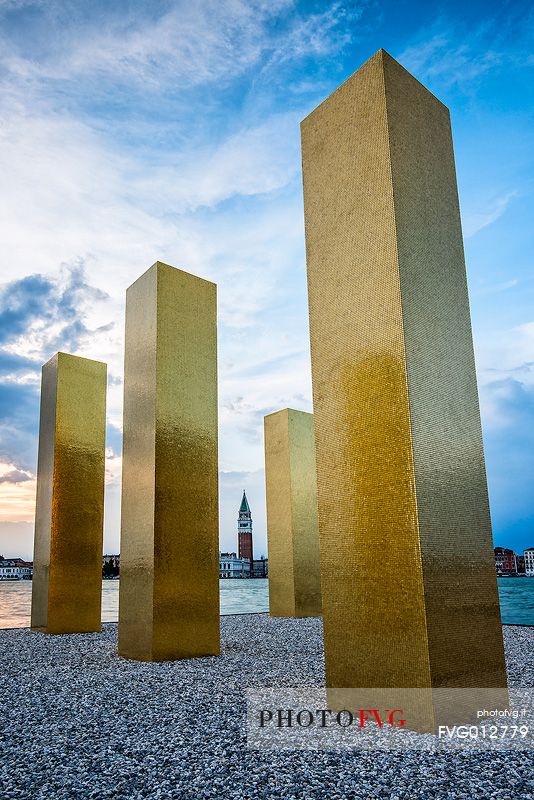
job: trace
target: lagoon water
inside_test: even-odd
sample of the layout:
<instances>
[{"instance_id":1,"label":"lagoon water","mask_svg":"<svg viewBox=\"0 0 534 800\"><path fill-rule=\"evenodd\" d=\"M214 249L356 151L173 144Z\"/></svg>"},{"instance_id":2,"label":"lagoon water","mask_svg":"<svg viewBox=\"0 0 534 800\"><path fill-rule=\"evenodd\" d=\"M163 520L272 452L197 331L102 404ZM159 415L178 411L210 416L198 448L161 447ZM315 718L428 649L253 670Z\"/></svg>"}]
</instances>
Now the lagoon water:
<instances>
[{"instance_id":1,"label":"lagoon water","mask_svg":"<svg viewBox=\"0 0 534 800\"><path fill-rule=\"evenodd\" d=\"M530 625L534 626L534 577L523 578L498 578L499 594L502 620L504 624L515 624Z\"/></svg>"},{"instance_id":2,"label":"lagoon water","mask_svg":"<svg viewBox=\"0 0 534 800\"><path fill-rule=\"evenodd\" d=\"M255 613L268 611L268 580L264 579L237 580L225 579L220 581L220 610L222 615L242 613ZM534 578L498 578L502 620L504 624L513 624L534 625ZM15 582L0 582L0 628L28 627L30 623L31 589L32 581L17 581ZM118 618L118 600L119 580L104 580L102 588L102 622L116 622Z\"/></svg>"},{"instance_id":3,"label":"lagoon water","mask_svg":"<svg viewBox=\"0 0 534 800\"><path fill-rule=\"evenodd\" d=\"M220 613L224 615L242 613L255 613L268 611L268 579L250 579L246 580L232 579L224 579L219 581L220 587ZM32 581L15 581L13 582L0 582L0 628L28 627L30 623L31 597ZM117 622L118 616L119 580L103 580L102 585L102 622Z\"/></svg>"}]
</instances>

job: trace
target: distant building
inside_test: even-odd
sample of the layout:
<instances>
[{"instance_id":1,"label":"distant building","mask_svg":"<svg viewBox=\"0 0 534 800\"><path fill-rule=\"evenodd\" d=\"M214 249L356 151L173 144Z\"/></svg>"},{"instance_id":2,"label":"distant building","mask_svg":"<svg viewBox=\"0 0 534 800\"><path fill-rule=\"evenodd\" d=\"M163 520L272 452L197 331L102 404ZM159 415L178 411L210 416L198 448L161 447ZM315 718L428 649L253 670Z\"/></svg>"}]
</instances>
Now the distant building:
<instances>
[{"instance_id":1,"label":"distant building","mask_svg":"<svg viewBox=\"0 0 534 800\"><path fill-rule=\"evenodd\" d=\"M532 548L527 548L524 552L524 557L525 572L526 576L534 577L534 547Z\"/></svg>"},{"instance_id":2,"label":"distant building","mask_svg":"<svg viewBox=\"0 0 534 800\"><path fill-rule=\"evenodd\" d=\"M103 556L102 563L102 574L104 578L114 578L119 576L120 566L120 554L107 554Z\"/></svg>"},{"instance_id":3,"label":"distant building","mask_svg":"<svg viewBox=\"0 0 534 800\"><path fill-rule=\"evenodd\" d=\"M253 562L253 578L268 578L268 559L262 556L260 559L255 559Z\"/></svg>"},{"instance_id":4,"label":"distant building","mask_svg":"<svg viewBox=\"0 0 534 800\"><path fill-rule=\"evenodd\" d=\"M496 571L498 576L511 576L517 574L517 564L515 552L509 548L497 547L494 550Z\"/></svg>"},{"instance_id":5,"label":"distant building","mask_svg":"<svg viewBox=\"0 0 534 800\"><path fill-rule=\"evenodd\" d=\"M516 563L517 575L521 575L521 576L525 575L525 561L524 556L521 556L516 554Z\"/></svg>"},{"instance_id":6,"label":"distant building","mask_svg":"<svg viewBox=\"0 0 534 800\"><path fill-rule=\"evenodd\" d=\"M0 556L0 581L32 580L33 568L33 562L27 562L20 558L6 559L2 556Z\"/></svg>"},{"instance_id":7,"label":"distant building","mask_svg":"<svg viewBox=\"0 0 534 800\"><path fill-rule=\"evenodd\" d=\"M247 559L241 558L234 552L230 553L219 553L219 578L250 578L250 561Z\"/></svg>"},{"instance_id":8,"label":"distant building","mask_svg":"<svg viewBox=\"0 0 534 800\"><path fill-rule=\"evenodd\" d=\"M251 511L249 506L245 491L244 490L238 516L238 554L239 558L249 560L249 571L253 563L253 540Z\"/></svg>"}]
</instances>

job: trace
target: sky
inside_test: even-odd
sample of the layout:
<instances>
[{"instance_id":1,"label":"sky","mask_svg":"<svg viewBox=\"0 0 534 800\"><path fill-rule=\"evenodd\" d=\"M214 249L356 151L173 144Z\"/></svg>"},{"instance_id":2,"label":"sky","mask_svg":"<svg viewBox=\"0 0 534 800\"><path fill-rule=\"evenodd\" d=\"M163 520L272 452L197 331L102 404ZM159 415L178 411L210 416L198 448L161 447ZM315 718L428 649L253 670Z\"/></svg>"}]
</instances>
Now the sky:
<instances>
[{"instance_id":1,"label":"sky","mask_svg":"<svg viewBox=\"0 0 534 800\"><path fill-rule=\"evenodd\" d=\"M153 0L149 3L125 0L0 0L0 449L0 555L32 557L41 366L58 350L107 361L109 374L105 522L105 552L119 551L124 300L126 288L157 259L218 283L219 318L220 542L222 550L236 550L236 519L242 491L246 489L254 520L255 554L266 554L263 442L263 415L287 406L312 411L300 157L299 122L380 47L385 48L451 109L495 545L521 550L534 544L534 183L534 108L533 6L527 2L298 2L294 0Z\"/></svg>"}]
</instances>

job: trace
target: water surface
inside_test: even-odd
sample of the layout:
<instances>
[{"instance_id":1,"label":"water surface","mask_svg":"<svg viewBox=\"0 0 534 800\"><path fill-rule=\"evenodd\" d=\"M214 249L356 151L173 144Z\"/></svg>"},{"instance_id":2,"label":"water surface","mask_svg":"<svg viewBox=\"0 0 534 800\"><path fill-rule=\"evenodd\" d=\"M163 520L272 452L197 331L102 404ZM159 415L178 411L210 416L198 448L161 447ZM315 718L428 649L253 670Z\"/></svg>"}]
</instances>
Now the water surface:
<instances>
[{"instance_id":1,"label":"water surface","mask_svg":"<svg viewBox=\"0 0 534 800\"><path fill-rule=\"evenodd\" d=\"M222 615L245 613L263 612L268 611L268 579L223 579L219 581L220 589L220 611ZM0 586L0 628L26 627L30 625L31 597L32 581L15 581L11 582L1 581ZM103 580L102 585L102 622L118 622L118 612L119 580Z\"/></svg>"},{"instance_id":2,"label":"water surface","mask_svg":"<svg viewBox=\"0 0 534 800\"><path fill-rule=\"evenodd\" d=\"M222 579L220 583L220 609L222 615L241 613L268 612L268 579ZM534 625L534 578L498 578L502 620L504 624L519 624ZM0 628L24 627L30 624L31 589L32 581L18 581L16 582L0 582ZM102 587L102 622L117 622L119 580L105 580Z\"/></svg>"}]
</instances>

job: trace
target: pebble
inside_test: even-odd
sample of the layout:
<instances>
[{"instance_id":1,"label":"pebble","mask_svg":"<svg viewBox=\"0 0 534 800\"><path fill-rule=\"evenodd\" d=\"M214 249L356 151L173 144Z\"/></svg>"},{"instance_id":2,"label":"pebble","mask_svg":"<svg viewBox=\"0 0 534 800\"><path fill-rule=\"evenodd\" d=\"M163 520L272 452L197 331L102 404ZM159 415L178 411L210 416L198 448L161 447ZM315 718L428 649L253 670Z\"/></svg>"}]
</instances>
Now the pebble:
<instances>
[{"instance_id":1,"label":"pebble","mask_svg":"<svg viewBox=\"0 0 534 800\"><path fill-rule=\"evenodd\" d=\"M221 617L222 651L220 657L161 663L139 663L117 657L117 624L106 624L99 634L48 636L21 629L0 631L0 797L34 800L70 800L74 798L221 800L379 800L386 797L398 800L510 800L534 800L531 757L524 751L484 752L463 751L447 752L361 750L357 751L255 751L246 749L245 688L316 686L324 685L322 627L320 619L274 619L262 614ZM529 687L534 683L534 627L504 626L509 684Z\"/></svg>"}]
</instances>

